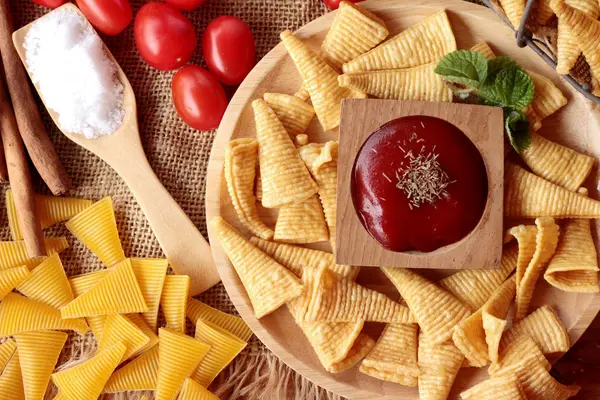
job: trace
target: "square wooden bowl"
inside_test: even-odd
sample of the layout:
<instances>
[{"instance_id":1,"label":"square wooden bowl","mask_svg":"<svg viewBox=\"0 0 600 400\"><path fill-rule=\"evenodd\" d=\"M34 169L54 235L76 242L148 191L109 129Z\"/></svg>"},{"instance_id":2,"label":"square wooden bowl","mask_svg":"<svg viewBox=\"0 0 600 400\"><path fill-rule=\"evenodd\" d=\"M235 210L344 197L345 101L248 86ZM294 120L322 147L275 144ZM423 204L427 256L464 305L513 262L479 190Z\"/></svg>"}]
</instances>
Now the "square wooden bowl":
<instances>
[{"instance_id":1,"label":"square wooden bowl","mask_svg":"<svg viewBox=\"0 0 600 400\"><path fill-rule=\"evenodd\" d=\"M477 269L495 269L500 267L503 239L503 200L504 154L503 112L501 108L466 104L370 99L345 99L342 103L338 165L338 175L336 260L338 264L369 266L388 266L410 268ZM366 139L382 125L396 118L413 115L420 115L440 118L459 128L475 145L481 153L486 169L488 181L487 202L481 219L472 232L458 242L427 253L413 251L396 252L383 248L363 227L354 208L351 191L351 177L356 156Z\"/></svg>"}]
</instances>

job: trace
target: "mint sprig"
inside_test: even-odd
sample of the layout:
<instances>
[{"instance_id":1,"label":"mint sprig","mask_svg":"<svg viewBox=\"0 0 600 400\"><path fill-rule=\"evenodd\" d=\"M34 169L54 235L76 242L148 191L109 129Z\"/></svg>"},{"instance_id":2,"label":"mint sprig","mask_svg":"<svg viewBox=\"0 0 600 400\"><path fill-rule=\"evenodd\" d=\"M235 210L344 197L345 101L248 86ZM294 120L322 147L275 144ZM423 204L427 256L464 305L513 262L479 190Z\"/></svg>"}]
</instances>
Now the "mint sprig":
<instances>
[{"instance_id":1,"label":"mint sprig","mask_svg":"<svg viewBox=\"0 0 600 400\"><path fill-rule=\"evenodd\" d=\"M517 152L521 152L527 149L530 143L529 122L522 112L533 100L535 86L528 74L513 60L508 57L498 57L488 60L480 53L469 50L458 50L448 54L438 62L435 72L443 77L456 94L458 88L462 91L469 94L469 99L473 99L478 103L504 108L505 130L510 143Z\"/></svg>"}]
</instances>

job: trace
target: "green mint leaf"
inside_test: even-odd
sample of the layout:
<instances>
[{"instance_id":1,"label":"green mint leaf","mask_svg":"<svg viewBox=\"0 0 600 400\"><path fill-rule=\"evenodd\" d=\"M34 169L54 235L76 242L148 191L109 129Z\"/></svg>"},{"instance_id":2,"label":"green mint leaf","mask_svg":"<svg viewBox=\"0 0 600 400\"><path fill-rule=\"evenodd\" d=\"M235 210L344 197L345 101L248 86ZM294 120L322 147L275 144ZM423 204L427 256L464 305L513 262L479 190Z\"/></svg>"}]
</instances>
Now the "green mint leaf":
<instances>
[{"instance_id":1,"label":"green mint leaf","mask_svg":"<svg viewBox=\"0 0 600 400\"><path fill-rule=\"evenodd\" d=\"M491 82L495 81L496 78L499 72L505 69L520 68L520 67L515 61L508 57L504 56L499 56L492 59L488 60L488 67L487 80Z\"/></svg>"},{"instance_id":2,"label":"green mint leaf","mask_svg":"<svg viewBox=\"0 0 600 400\"><path fill-rule=\"evenodd\" d=\"M534 84L530 77L523 70L518 67L509 68L501 70L497 75L493 83L489 81L485 82L479 90L479 94L487 104L504 107L508 107L521 110L532 102L534 94Z\"/></svg>"},{"instance_id":3,"label":"green mint leaf","mask_svg":"<svg viewBox=\"0 0 600 400\"><path fill-rule=\"evenodd\" d=\"M434 71L436 74L441 75L448 81L466 85L476 88L486 80L488 66L486 59L482 54L468 50L457 50L448 54L440 60Z\"/></svg>"},{"instance_id":4,"label":"green mint leaf","mask_svg":"<svg viewBox=\"0 0 600 400\"><path fill-rule=\"evenodd\" d=\"M528 149L531 143L531 139L528 120L522 112L512 109L505 109L505 129L511 146L519 153Z\"/></svg>"}]
</instances>

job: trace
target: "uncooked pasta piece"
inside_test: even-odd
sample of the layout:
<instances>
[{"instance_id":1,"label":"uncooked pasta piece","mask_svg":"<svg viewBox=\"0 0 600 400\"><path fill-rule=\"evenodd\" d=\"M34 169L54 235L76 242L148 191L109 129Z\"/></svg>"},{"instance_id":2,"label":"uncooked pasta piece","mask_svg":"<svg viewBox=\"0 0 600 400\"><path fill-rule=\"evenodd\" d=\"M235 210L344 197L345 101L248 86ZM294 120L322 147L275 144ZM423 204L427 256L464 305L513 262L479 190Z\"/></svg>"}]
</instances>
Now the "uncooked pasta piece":
<instances>
[{"instance_id":1,"label":"uncooked pasta piece","mask_svg":"<svg viewBox=\"0 0 600 400\"><path fill-rule=\"evenodd\" d=\"M12 400L25 400L25 395L23 383L23 379L20 364L18 351L16 350L0 376L0 394L5 398Z\"/></svg>"},{"instance_id":2,"label":"uncooked pasta piece","mask_svg":"<svg viewBox=\"0 0 600 400\"><path fill-rule=\"evenodd\" d=\"M190 278L186 275L169 275L165 277L160 304L164 316L166 321L166 327L180 332L185 333L186 321L186 310L189 293Z\"/></svg>"},{"instance_id":3,"label":"uncooked pasta piece","mask_svg":"<svg viewBox=\"0 0 600 400\"><path fill-rule=\"evenodd\" d=\"M144 319L152 329L156 332L158 325L158 315L159 305L169 261L165 259L153 259L131 258L131 264L145 300L148 307L148 311L141 313Z\"/></svg>"},{"instance_id":4,"label":"uncooked pasta piece","mask_svg":"<svg viewBox=\"0 0 600 400\"><path fill-rule=\"evenodd\" d=\"M179 400L219 400L219 398L213 394L204 387L189 378L187 378L184 382L179 396Z\"/></svg>"},{"instance_id":5,"label":"uncooked pasta piece","mask_svg":"<svg viewBox=\"0 0 600 400\"><path fill-rule=\"evenodd\" d=\"M21 282L31 275L29 270L26 266L22 266L1 270L0 271L0 300L2 299L9 293Z\"/></svg>"},{"instance_id":6,"label":"uncooked pasta piece","mask_svg":"<svg viewBox=\"0 0 600 400\"><path fill-rule=\"evenodd\" d=\"M50 256L34 269L29 277L17 285L17 290L26 296L41 302L55 308L59 308L65 305L74 299L74 296L59 255L56 253Z\"/></svg>"},{"instance_id":7,"label":"uncooked pasta piece","mask_svg":"<svg viewBox=\"0 0 600 400\"><path fill-rule=\"evenodd\" d=\"M4 242L0 242L0 269L11 268L26 265L30 270L37 266L45 259L44 257L32 258L29 257L24 241L8 241ZM59 253L69 247L67 240L63 237L57 238L48 238L44 239L46 250L48 255L55 253Z\"/></svg>"},{"instance_id":8,"label":"uncooked pasta piece","mask_svg":"<svg viewBox=\"0 0 600 400\"><path fill-rule=\"evenodd\" d=\"M110 314L106 318L102 336L98 345L98 352L102 352L120 342L127 347L122 357L121 363L140 353L150 341L149 337L144 334L141 329L128 318L120 314Z\"/></svg>"},{"instance_id":9,"label":"uncooked pasta piece","mask_svg":"<svg viewBox=\"0 0 600 400\"><path fill-rule=\"evenodd\" d=\"M159 346L154 346L113 373L107 382L104 388L104 392L109 393L119 392L133 390L156 390L159 362Z\"/></svg>"},{"instance_id":10,"label":"uncooked pasta piece","mask_svg":"<svg viewBox=\"0 0 600 400\"><path fill-rule=\"evenodd\" d=\"M228 331L246 342L249 340L253 333L241 317L222 312L200 301L189 297L187 307L186 314L195 326L199 320L206 322L210 322Z\"/></svg>"}]
</instances>

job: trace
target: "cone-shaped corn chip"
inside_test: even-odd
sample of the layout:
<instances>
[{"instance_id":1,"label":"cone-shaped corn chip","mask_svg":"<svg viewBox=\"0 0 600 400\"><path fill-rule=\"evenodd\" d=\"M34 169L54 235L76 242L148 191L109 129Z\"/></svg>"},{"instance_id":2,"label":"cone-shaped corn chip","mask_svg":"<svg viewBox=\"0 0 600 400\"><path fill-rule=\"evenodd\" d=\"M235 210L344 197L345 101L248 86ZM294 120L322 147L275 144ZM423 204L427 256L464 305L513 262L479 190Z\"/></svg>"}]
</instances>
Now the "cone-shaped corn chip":
<instances>
[{"instance_id":1,"label":"cone-shaped corn chip","mask_svg":"<svg viewBox=\"0 0 600 400\"><path fill-rule=\"evenodd\" d=\"M494 399L513 400L527 400L524 390L520 382L516 376L505 376L501 377L491 378L480 383L461 393L461 398L465 400Z\"/></svg>"},{"instance_id":2,"label":"cone-shaped corn chip","mask_svg":"<svg viewBox=\"0 0 600 400\"><path fill-rule=\"evenodd\" d=\"M28 400L43 400L51 376L65 342L68 336L66 333L51 331L41 331L37 332L22 333L14 336L18 346L18 351L23 380L25 395Z\"/></svg>"},{"instance_id":3,"label":"cone-shaped corn chip","mask_svg":"<svg viewBox=\"0 0 600 400\"><path fill-rule=\"evenodd\" d=\"M69 278L69 282L73 293L76 298L88 291L100 281L106 277L110 273L115 269L111 268L78 275Z\"/></svg>"},{"instance_id":4,"label":"cone-shaped corn chip","mask_svg":"<svg viewBox=\"0 0 600 400\"><path fill-rule=\"evenodd\" d=\"M514 29L518 29L524 12L525 6L525 0L499 0L501 6Z\"/></svg>"},{"instance_id":5,"label":"cone-shaped corn chip","mask_svg":"<svg viewBox=\"0 0 600 400\"><path fill-rule=\"evenodd\" d=\"M323 42L321 47L323 58L331 65L340 70L343 64L352 60L360 56L373 48L382 42L389 34L384 22L379 18L373 14L350 2L344 1L340 3L339 10Z\"/></svg>"},{"instance_id":6,"label":"cone-shaped corn chip","mask_svg":"<svg viewBox=\"0 0 600 400\"><path fill-rule=\"evenodd\" d=\"M210 350L202 360L191 376L191 379L199 383L204 387L208 387L217 375L246 347L247 343L224 329L217 326L211 323L200 320L196 325L195 338L202 342L211 346Z\"/></svg>"},{"instance_id":7,"label":"cone-shaped corn chip","mask_svg":"<svg viewBox=\"0 0 600 400\"><path fill-rule=\"evenodd\" d=\"M256 176L255 190L255 194L256 200L262 203L262 179L259 173Z\"/></svg>"},{"instance_id":8,"label":"cone-shaped corn chip","mask_svg":"<svg viewBox=\"0 0 600 400\"><path fill-rule=\"evenodd\" d=\"M294 92L294 97L296 97L305 102L309 100L310 98L310 94L309 94L305 84L304 85L304 81L301 86L295 94Z\"/></svg>"},{"instance_id":9,"label":"cone-shaped corn chip","mask_svg":"<svg viewBox=\"0 0 600 400\"><path fill-rule=\"evenodd\" d=\"M509 240L511 236L515 237L518 243L518 251L516 273L516 285L519 286L527 268L532 260L536 250L536 240L538 232L537 226L533 225L520 225L512 228L507 231L507 237Z\"/></svg>"},{"instance_id":10,"label":"cone-shaped corn chip","mask_svg":"<svg viewBox=\"0 0 600 400\"><path fill-rule=\"evenodd\" d=\"M520 321L515 324L507 331L504 334L501 341L500 348L503 349L520 336L526 334L530 336L538 345L544 354L548 354L562 352L566 352L570 346L570 341L565 327L550 306L545 305L539 308Z\"/></svg>"},{"instance_id":11,"label":"cone-shaped corn chip","mask_svg":"<svg viewBox=\"0 0 600 400\"><path fill-rule=\"evenodd\" d=\"M11 338L10 338L0 345L0 371L3 371L6 366L12 357L14 353L17 348L16 342Z\"/></svg>"},{"instance_id":12,"label":"cone-shaped corn chip","mask_svg":"<svg viewBox=\"0 0 600 400\"><path fill-rule=\"evenodd\" d=\"M3 399L14 400L25 400L25 396L22 373L20 365L18 351L16 351L10 360L0 376L0 393Z\"/></svg>"},{"instance_id":13,"label":"cone-shaped corn chip","mask_svg":"<svg viewBox=\"0 0 600 400\"><path fill-rule=\"evenodd\" d=\"M110 267L122 262L125 258L120 239L118 235L112 198L106 197L86 209L68 221L65 226L82 242L91 250L94 252L103 263Z\"/></svg>"},{"instance_id":14,"label":"cone-shaped corn chip","mask_svg":"<svg viewBox=\"0 0 600 400\"><path fill-rule=\"evenodd\" d=\"M154 390L156 387L159 365L159 346L154 346L115 372L107 382L104 388L104 392L110 393L133 390Z\"/></svg>"},{"instance_id":15,"label":"cone-shaped corn chip","mask_svg":"<svg viewBox=\"0 0 600 400\"><path fill-rule=\"evenodd\" d=\"M7 241L3 242L0 242L0 270L4 269L17 267L25 265L31 270L42 262L46 258L44 257L35 258L33 259L29 258L24 241ZM46 251L48 255L61 252L69 247L67 240L63 237L57 238L48 238L44 239Z\"/></svg>"},{"instance_id":16,"label":"cone-shaped corn chip","mask_svg":"<svg viewBox=\"0 0 600 400\"><path fill-rule=\"evenodd\" d=\"M304 289L296 277L288 270L269 257L241 236L237 231L221 218L217 217L211 221L211 226L217 234L221 245L232 263L246 290L253 307L255 315L259 318L270 313L288 301L300 295Z\"/></svg>"},{"instance_id":17,"label":"cone-shaped corn chip","mask_svg":"<svg viewBox=\"0 0 600 400\"><path fill-rule=\"evenodd\" d=\"M512 272L516 268L517 250L515 246L509 246L504 248L501 261L501 268L496 270L464 270L453 274L439 281L437 284L470 307L471 310L476 310L483 306L483 305Z\"/></svg>"},{"instance_id":18,"label":"cone-shaped corn chip","mask_svg":"<svg viewBox=\"0 0 600 400\"><path fill-rule=\"evenodd\" d=\"M593 158L551 141L533 132L531 134L531 143L528 149L520 153L521 157L533 172L543 178L555 184L563 187L571 191L576 191L586 179L590 172L594 163Z\"/></svg>"},{"instance_id":19,"label":"cone-shaped corn chip","mask_svg":"<svg viewBox=\"0 0 600 400\"><path fill-rule=\"evenodd\" d=\"M195 326L199 320L212 323L217 326L226 330L246 342L251 338L252 332L241 317L225 313L207 305L198 300L189 297L186 312L188 318L189 318Z\"/></svg>"},{"instance_id":20,"label":"cone-shaped corn chip","mask_svg":"<svg viewBox=\"0 0 600 400\"><path fill-rule=\"evenodd\" d=\"M298 149L300 156L304 162L311 174L313 173L312 166L319 156L321 152L321 149L326 145L322 143L310 143L300 147Z\"/></svg>"},{"instance_id":21,"label":"cone-shaped corn chip","mask_svg":"<svg viewBox=\"0 0 600 400\"><path fill-rule=\"evenodd\" d=\"M147 324L156 332L158 324L158 310L168 265L168 260L164 259L151 259L131 258L131 265L133 269L144 298L148 307L148 311L141 313Z\"/></svg>"},{"instance_id":22,"label":"cone-shaped corn chip","mask_svg":"<svg viewBox=\"0 0 600 400\"><path fill-rule=\"evenodd\" d=\"M430 63L438 60L446 54L456 50L456 42L446 12L441 10L407 29L375 48L343 65L344 73L353 72L405 68Z\"/></svg>"},{"instance_id":23,"label":"cone-shaped corn chip","mask_svg":"<svg viewBox=\"0 0 600 400\"><path fill-rule=\"evenodd\" d=\"M544 363L545 369L550 370L551 366L535 341L528 335L525 334L518 337L505 348L499 356L499 360L491 364L488 370L489 375L499 375L504 374L509 371L514 371L515 367L518 367L518 363L524 359L535 358Z\"/></svg>"},{"instance_id":24,"label":"cone-shaped corn chip","mask_svg":"<svg viewBox=\"0 0 600 400\"><path fill-rule=\"evenodd\" d=\"M30 276L17 285L16 289L26 296L41 302L55 308L59 308L65 305L74 299L74 296L61 261L57 253L49 257L33 270Z\"/></svg>"},{"instance_id":25,"label":"cone-shaped corn chip","mask_svg":"<svg viewBox=\"0 0 600 400\"><path fill-rule=\"evenodd\" d=\"M541 216L547 216L557 218L600 218L600 202L567 190L533 174L516 165L507 165L505 175L505 217L528 217L533 218Z\"/></svg>"},{"instance_id":26,"label":"cone-shaped corn chip","mask_svg":"<svg viewBox=\"0 0 600 400\"><path fill-rule=\"evenodd\" d=\"M398 383L405 386L415 387L417 384L417 379L419 375L419 368L417 362L418 334L418 328L417 324L387 324L373 349L363 361L360 367L360 371L378 379Z\"/></svg>"},{"instance_id":27,"label":"cone-shaped corn chip","mask_svg":"<svg viewBox=\"0 0 600 400\"><path fill-rule=\"evenodd\" d=\"M160 302L160 306L166 321L166 327L170 329L185 333L186 321L186 312L187 302L189 295L190 278L186 275L168 275L165 279Z\"/></svg>"},{"instance_id":28,"label":"cone-shaped corn chip","mask_svg":"<svg viewBox=\"0 0 600 400\"><path fill-rule=\"evenodd\" d=\"M334 141L329 141L321 148L319 154L312 162L310 169L319 187L318 192L329 230L330 236L330 243L335 250L337 203L337 175L338 153L338 142Z\"/></svg>"},{"instance_id":29,"label":"cone-shaped corn chip","mask_svg":"<svg viewBox=\"0 0 600 400\"><path fill-rule=\"evenodd\" d=\"M301 203L293 203L282 206L279 210L274 236L274 240L291 243L311 243L329 240L329 232L325 220L322 207L316 195L313 196Z\"/></svg>"},{"instance_id":30,"label":"cone-shaped corn chip","mask_svg":"<svg viewBox=\"0 0 600 400\"><path fill-rule=\"evenodd\" d=\"M191 375L191 374L210 350L211 346L207 344L179 332L161 328L159 331L160 344L159 345L159 365L157 383L155 395L156 400L169 400L174 399L185 379Z\"/></svg>"},{"instance_id":31,"label":"cone-shaped corn chip","mask_svg":"<svg viewBox=\"0 0 600 400\"><path fill-rule=\"evenodd\" d=\"M528 313L530 303L538 280L544 271L555 252L558 244L559 236L559 227L551 217L543 217L535 219L538 230L536 237L536 250L517 288L515 320L519 320L525 317Z\"/></svg>"},{"instance_id":32,"label":"cone-shaped corn chip","mask_svg":"<svg viewBox=\"0 0 600 400\"><path fill-rule=\"evenodd\" d=\"M472 312L466 305L434 283L429 281L409 269L384 267L383 271L398 290L410 309L424 334L428 336L433 344L442 344L451 338L454 326L469 316Z\"/></svg>"},{"instance_id":33,"label":"cone-shaped corn chip","mask_svg":"<svg viewBox=\"0 0 600 400\"><path fill-rule=\"evenodd\" d=\"M557 37L557 63L556 72L562 75L567 75L575 65L580 54L581 54L581 50L577 42L577 38L573 34L569 26L565 23L564 18L558 18Z\"/></svg>"},{"instance_id":34,"label":"cone-shaped corn chip","mask_svg":"<svg viewBox=\"0 0 600 400\"><path fill-rule=\"evenodd\" d=\"M565 3L569 6L579 10L589 16L590 18L597 19L600 17L600 2L593 0L565 0Z\"/></svg>"},{"instance_id":35,"label":"cone-shaped corn chip","mask_svg":"<svg viewBox=\"0 0 600 400\"><path fill-rule=\"evenodd\" d=\"M470 50L472 51L481 53L487 60L495 58L495 54L488 44L487 42L483 41L474 45Z\"/></svg>"},{"instance_id":36,"label":"cone-shaped corn chip","mask_svg":"<svg viewBox=\"0 0 600 400\"><path fill-rule=\"evenodd\" d=\"M92 205L92 200L51 196L45 196L35 195L38 216L42 229L49 227L57 223L67 220ZM6 203L9 225L14 240L22 240L23 238L18 222L16 210L13 197L12 190L8 189L6 192Z\"/></svg>"},{"instance_id":37,"label":"cone-shaped corn chip","mask_svg":"<svg viewBox=\"0 0 600 400\"><path fill-rule=\"evenodd\" d=\"M30 275L29 269L25 265L20 267L11 268L3 270L0 270L0 300L4 298L7 294L11 292L16 286Z\"/></svg>"},{"instance_id":38,"label":"cone-shaped corn chip","mask_svg":"<svg viewBox=\"0 0 600 400\"><path fill-rule=\"evenodd\" d=\"M149 337L145 335L139 327L126 317L120 314L109 314L106 319L102 337L98 345L98 352L101 352L113 346L117 343L121 343L126 346L126 350L123 355L122 362L140 353L150 341Z\"/></svg>"},{"instance_id":39,"label":"cone-shaped corn chip","mask_svg":"<svg viewBox=\"0 0 600 400\"><path fill-rule=\"evenodd\" d=\"M309 94L316 114L322 126L324 131L327 131L335 128L340 124L341 99L352 96L351 90L338 86L338 73L324 60L309 48L289 31L283 31L280 36L286 48L304 81L304 83Z\"/></svg>"},{"instance_id":40,"label":"cone-shaped corn chip","mask_svg":"<svg viewBox=\"0 0 600 400\"><path fill-rule=\"evenodd\" d=\"M83 319L62 319L60 311L33 299L29 299L16 293L9 293L0 304L0 336L10 336L19 333L42 330L73 330L82 335L86 333L89 329Z\"/></svg>"},{"instance_id":41,"label":"cone-shaped corn chip","mask_svg":"<svg viewBox=\"0 0 600 400\"><path fill-rule=\"evenodd\" d=\"M282 205L305 200L317 192L318 188L316 183L312 179L309 172L300 157L292 141L275 114L263 100L257 99L251 103L254 110L259 150L259 161L262 189L262 205L268 208L276 208Z\"/></svg>"},{"instance_id":42,"label":"cone-shaped corn chip","mask_svg":"<svg viewBox=\"0 0 600 400\"><path fill-rule=\"evenodd\" d=\"M340 86L362 91L374 97L383 99L414 100L440 102L452 102L452 92L445 83L441 75L437 75L434 71L436 63L431 63L423 65L404 69L398 69L379 71L359 72L340 75L339 82Z\"/></svg>"},{"instance_id":43,"label":"cone-shaped corn chip","mask_svg":"<svg viewBox=\"0 0 600 400\"><path fill-rule=\"evenodd\" d=\"M240 222L250 230L254 234L262 238L269 239L273 237L273 231L266 226L259 218L256 203L256 199L253 192L258 156L258 142L253 139L244 138L230 141L225 148L224 165L224 174L228 190L231 200Z\"/></svg>"},{"instance_id":44,"label":"cone-shaped corn chip","mask_svg":"<svg viewBox=\"0 0 600 400\"><path fill-rule=\"evenodd\" d=\"M422 332L419 336L418 359L418 365L420 370L420 374L418 379L419 397L422 400L443 400L447 398L456 376L463 363L464 357L462 353L458 350L451 340L441 344L433 344Z\"/></svg>"},{"instance_id":45,"label":"cone-shaped corn chip","mask_svg":"<svg viewBox=\"0 0 600 400\"><path fill-rule=\"evenodd\" d=\"M293 138L305 132L313 118L315 114L313 107L309 104L295 96L278 93L266 93L262 96L265 101L274 112L290 136Z\"/></svg>"},{"instance_id":46,"label":"cone-shaped corn chip","mask_svg":"<svg viewBox=\"0 0 600 400\"><path fill-rule=\"evenodd\" d=\"M297 135L294 141L295 145L298 147L304 146L308 144L308 135L304 134L299 134L301 135Z\"/></svg>"},{"instance_id":47,"label":"cone-shaped corn chip","mask_svg":"<svg viewBox=\"0 0 600 400\"><path fill-rule=\"evenodd\" d=\"M372 338L365 334L360 333L356 340L345 358L341 361L332 365L327 371L334 374L341 373L354 367L366 356L372 351L376 343Z\"/></svg>"},{"instance_id":48,"label":"cone-shaped corn chip","mask_svg":"<svg viewBox=\"0 0 600 400\"><path fill-rule=\"evenodd\" d=\"M535 90L534 98L531 105L535 113L542 119L546 118L567 104L567 99L562 93L560 89L558 89L550 79L533 71L528 70L527 73L531 78L534 84Z\"/></svg>"},{"instance_id":49,"label":"cone-shaped corn chip","mask_svg":"<svg viewBox=\"0 0 600 400\"><path fill-rule=\"evenodd\" d=\"M219 398L213 394L204 387L189 378L187 378L184 382L179 395L178 400L219 400Z\"/></svg>"},{"instance_id":50,"label":"cone-shaped corn chip","mask_svg":"<svg viewBox=\"0 0 600 400\"><path fill-rule=\"evenodd\" d=\"M101 352L99 352L92 358L74 367L69 368L53 374L52 379L55 384L63 395L70 399L96 399L100 394L105 384L120 361L126 350L126 346L121 343L118 343L113 346Z\"/></svg>"},{"instance_id":51,"label":"cone-shaped corn chip","mask_svg":"<svg viewBox=\"0 0 600 400\"><path fill-rule=\"evenodd\" d=\"M490 300L483 306L482 313L482 325L485 332L485 341L487 345L488 353L488 357L491 362L497 362L498 358L500 342L503 333L507 323L506 319L508 312L516 294L516 277L514 276L508 280L495 292Z\"/></svg>"},{"instance_id":52,"label":"cone-shaped corn chip","mask_svg":"<svg viewBox=\"0 0 600 400\"><path fill-rule=\"evenodd\" d=\"M452 339L455 345L467 359L470 367L482 367L488 364L488 348L485 339L485 332L483 328L482 317L482 310L480 309L454 327L454 331L452 335Z\"/></svg>"}]
</instances>

